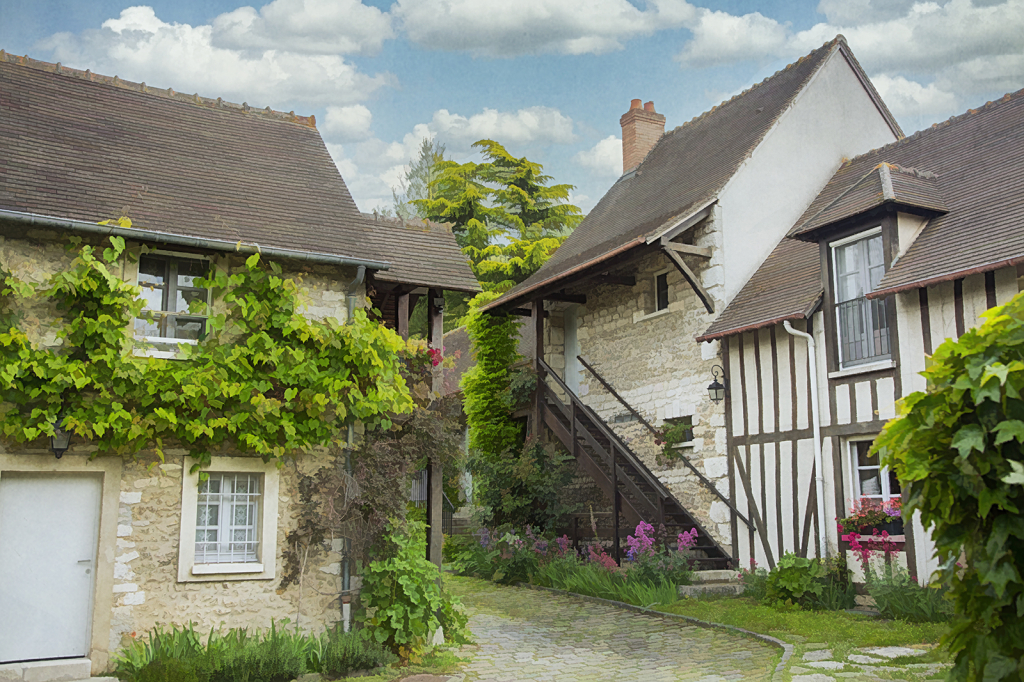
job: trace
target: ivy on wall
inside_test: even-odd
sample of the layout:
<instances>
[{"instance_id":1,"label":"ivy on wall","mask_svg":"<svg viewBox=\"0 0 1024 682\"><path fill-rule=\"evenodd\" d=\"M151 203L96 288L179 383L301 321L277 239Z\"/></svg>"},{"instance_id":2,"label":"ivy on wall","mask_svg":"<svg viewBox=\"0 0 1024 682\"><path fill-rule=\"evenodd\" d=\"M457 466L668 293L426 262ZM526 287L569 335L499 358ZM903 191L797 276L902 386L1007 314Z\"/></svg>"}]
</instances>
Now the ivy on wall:
<instances>
[{"instance_id":1,"label":"ivy on wall","mask_svg":"<svg viewBox=\"0 0 1024 682\"><path fill-rule=\"evenodd\" d=\"M114 267L125 254L125 240L114 236L102 251L73 239L69 248L76 254L70 265L36 288L1 271L0 306L0 415L4 439L23 444L51 434L59 418L78 437L96 446L96 454L132 455L151 447L162 457L165 443L185 446L198 468L209 464L212 451L233 449L271 461L314 447L331 445L345 426L356 419L371 427L390 428L390 415L410 412L414 404L400 370L405 343L397 334L370 320L358 309L348 326L329 320L313 323L300 314L300 283L284 277L277 263L263 263L256 253L235 273L215 267L200 285L209 288L225 310L207 318L207 337L194 346L182 345L180 361L137 356L131 327L142 313L141 289L115 276ZM56 348L36 348L18 325L17 310L40 301L49 303L59 319Z\"/></svg>"}]
</instances>

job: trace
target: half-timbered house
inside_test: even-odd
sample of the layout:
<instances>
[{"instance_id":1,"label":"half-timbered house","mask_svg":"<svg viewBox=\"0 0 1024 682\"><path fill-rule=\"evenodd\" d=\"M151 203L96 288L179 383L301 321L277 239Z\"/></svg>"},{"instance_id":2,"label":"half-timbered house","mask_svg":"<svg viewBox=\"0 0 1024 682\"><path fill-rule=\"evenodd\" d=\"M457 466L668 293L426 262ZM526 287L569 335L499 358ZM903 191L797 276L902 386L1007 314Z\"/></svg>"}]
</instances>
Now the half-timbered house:
<instances>
[{"instance_id":1,"label":"half-timbered house","mask_svg":"<svg viewBox=\"0 0 1024 682\"><path fill-rule=\"evenodd\" d=\"M931 352L947 338L957 338L977 323L984 310L1007 301L1019 291L1017 267L1024 259L1024 108L1024 90L844 162L765 261L698 341L720 341L729 391L725 402L730 479L736 482L736 509L753 521L749 526L732 519L738 557L770 565L786 551L807 555L836 550L841 544L835 520L846 517L860 498L881 501L901 498L900 482L867 451L886 421L896 416L896 399L926 387L921 373ZM927 579L936 567L933 544L917 519L894 537L912 574Z\"/></svg>"}]
</instances>

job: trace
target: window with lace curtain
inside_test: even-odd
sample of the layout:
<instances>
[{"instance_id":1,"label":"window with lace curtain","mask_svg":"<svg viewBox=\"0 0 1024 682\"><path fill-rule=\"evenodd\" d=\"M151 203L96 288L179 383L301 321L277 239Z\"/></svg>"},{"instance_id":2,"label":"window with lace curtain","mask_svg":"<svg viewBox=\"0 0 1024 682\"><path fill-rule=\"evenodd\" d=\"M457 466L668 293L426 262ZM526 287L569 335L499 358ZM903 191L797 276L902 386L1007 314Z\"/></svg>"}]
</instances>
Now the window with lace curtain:
<instances>
[{"instance_id":1,"label":"window with lace curtain","mask_svg":"<svg viewBox=\"0 0 1024 682\"><path fill-rule=\"evenodd\" d=\"M259 517L261 474L212 474L199 484L196 527L195 562L204 564L257 562L259 546Z\"/></svg>"}]
</instances>

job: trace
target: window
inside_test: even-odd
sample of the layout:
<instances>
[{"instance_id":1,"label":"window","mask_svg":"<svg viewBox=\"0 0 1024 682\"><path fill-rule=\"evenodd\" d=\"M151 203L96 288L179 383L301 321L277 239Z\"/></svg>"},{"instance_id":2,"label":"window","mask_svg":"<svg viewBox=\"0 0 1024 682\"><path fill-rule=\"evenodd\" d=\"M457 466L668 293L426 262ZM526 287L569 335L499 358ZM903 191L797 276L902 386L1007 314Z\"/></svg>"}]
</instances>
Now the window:
<instances>
[{"instance_id":1,"label":"window","mask_svg":"<svg viewBox=\"0 0 1024 682\"><path fill-rule=\"evenodd\" d=\"M850 452L854 474L855 496L885 501L900 497L901 493L900 485L895 473L880 465L877 455L868 456L872 441L851 441L850 446Z\"/></svg>"},{"instance_id":2,"label":"window","mask_svg":"<svg viewBox=\"0 0 1024 682\"><path fill-rule=\"evenodd\" d=\"M205 480L200 481L200 472L189 473L189 463L185 464L182 488L182 505L178 571L178 582L222 580L271 579L275 577L279 473L274 463L266 464L260 459L245 457L213 457Z\"/></svg>"},{"instance_id":3,"label":"window","mask_svg":"<svg viewBox=\"0 0 1024 682\"><path fill-rule=\"evenodd\" d=\"M884 299L868 300L865 296L876 288L885 271L881 232L878 228L866 236L859 236L833 244L832 249L835 280L836 318L839 335L839 347L840 363L843 368L885 359L890 356L890 339L887 315L887 305Z\"/></svg>"},{"instance_id":4,"label":"window","mask_svg":"<svg viewBox=\"0 0 1024 682\"><path fill-rule=\"evenodd\" d=\"M144 310L154 312L152 320L137 318L135 328L137 337L154 346L158 355L173 356L178 343L195 343L205 335L206 325L206 316L190 313L190 304L194 301L209 303L208 291L195 283L198 278L205 277L210 267L207 260L148 254L140 257L138 282L142 289L142 296L145 301Z\"/></svg>"},{"instance_id":5,"label":"window","mask_svg":"<svg viewBox=\"0 0 1024 682\"><path fill-rule=\"evenodd\" d=\"M257 474L236 474L212 474L199 484L195 545L195 563L244 563L257 561L260 484L261 476Z\"/></svg>"},{"instance_id":6,"label":"window","mask_svg":"<svg viewBox=\"0 0 1024 682\"><path fill-rule=\"evenodd\" d=\"M655 281L655 287L656 293L655 297L656 303L655 308L655 312L667 309L669 304L668 295L668 284L667 279L668 273L657 274Z\"/></svg>"}]
</instances>

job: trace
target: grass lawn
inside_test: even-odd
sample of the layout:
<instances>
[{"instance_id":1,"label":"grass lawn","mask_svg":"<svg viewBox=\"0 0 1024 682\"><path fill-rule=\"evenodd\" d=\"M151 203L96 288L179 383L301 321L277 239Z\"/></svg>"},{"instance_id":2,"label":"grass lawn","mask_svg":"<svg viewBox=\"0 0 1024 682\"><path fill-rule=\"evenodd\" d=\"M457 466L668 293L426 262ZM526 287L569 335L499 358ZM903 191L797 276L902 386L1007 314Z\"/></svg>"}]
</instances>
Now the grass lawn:
<instances>
[{"instance_id":1,"label":"grass lawn","mask_svg":"<svg viewBox=\"0 0 1024 682\"><path fill-rule=\"evenodd\" d=\"M411 664L406 667L392 667L377 669L374 674L359 677L360 682L392 682L408 676L422 673L437 675L451 674L457 672L461 664L467 660L459 657L451 650L446 647L438 647L423 657L419 664ZM457 650L457 646L452 648Z\"/></svg>"},{"instance_id":2,"label":"grass lawn","mask_svg":"<svg viewBox=\"0 0 1024 682\"><path fill-rule=\"evenodd\" d=\"M828 648L833 650L835 660L842 660L856 648L894 646L933 648L947 629L945 624L924 623L920 624L883 620L879 618L840 611L813 611L794 608L764 606L749 598L710 596L702 599L684 598L670 605L657 607L662 611L689 616L705 621L730 625L772 636L794 645L795 652L789 663L789 668L799 665L804 652L815 649ZM937 648L923 656L894 660L894 664L915 663L947 662L948 658ZM891 679L922 679L909 672L879 672L880 677Z\"/></svg>"}]
</instances>

